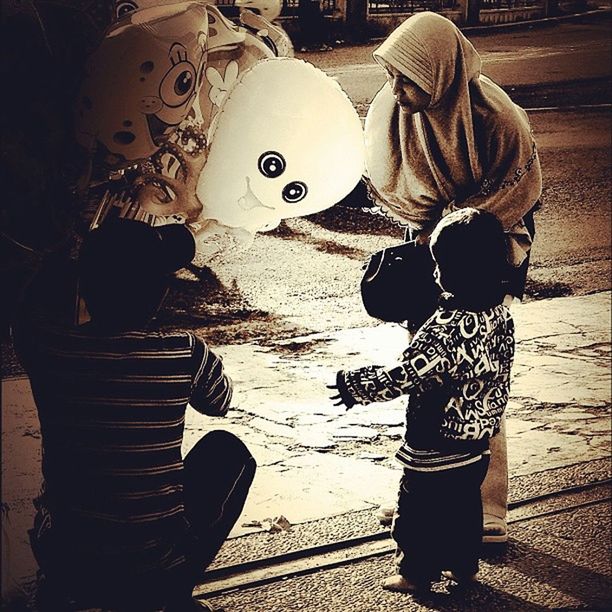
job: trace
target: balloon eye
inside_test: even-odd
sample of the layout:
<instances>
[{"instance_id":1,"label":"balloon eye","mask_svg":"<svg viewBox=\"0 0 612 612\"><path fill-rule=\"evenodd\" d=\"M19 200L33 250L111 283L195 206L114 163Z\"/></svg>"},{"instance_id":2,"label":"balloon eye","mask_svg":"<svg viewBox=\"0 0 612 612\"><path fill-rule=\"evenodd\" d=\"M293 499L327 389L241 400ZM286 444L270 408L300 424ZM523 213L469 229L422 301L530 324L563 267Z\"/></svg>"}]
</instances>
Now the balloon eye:
<instances>
[{"instance_id":1,"label":"balloon eye","mask_svg":"<svg viewBox=\"0 0 612 612\"><path fill-rule=\"evenodd\" d=\"M139 7L135 2L127 1L121 1L117 3L115 10L117 19L128 13L135 11Z\"/></svg>"},{"instance_id":2,"label":"balloon eye","mask_svg":"<svg viewBox=\"0 0 612 612\"><path fill-rule=\"evenodd\" d=\"M282 174L286 167L286 163L282 155L274 151L269 151L261 155L258 160L258 169L266 178L276 178Z\"/></svg>"},{"instance_id":3,"label":"balloon eye","mask_svg":"<svg viewBox=\"0 0 612 612\"><path fill-rule=\"evenodd\" d=\"M193 84L193 74L189 71L185 70L177 77L174 86L174 90L177 96L183 96L190 92Z\"/></svg>"},{"instance_id":4,"label":"balloon eye","mask_svg":"<svg viewBox=\"0 0 612 612\"><path fill-rule=\"evenodd\" d=\"M282 196L285 201L289 203L296 203L302 200L306 196L307 192L307 186L303 182L299 181L293 181L285 186L282 192Z\"/></svg>"},{"instance_id":5,"label":"balloon eye","mask_svg":"<svg viewBox=\"0 0 612 612\"><path fill-rule=\"evenodd\" d=\"M165 105L172 108L176 108L183 105L190 100L195 88L196 73L196 69L190 62L183 60L173 66L165 75L160 85L160 96Z\"/></svg>"}]
</instances>

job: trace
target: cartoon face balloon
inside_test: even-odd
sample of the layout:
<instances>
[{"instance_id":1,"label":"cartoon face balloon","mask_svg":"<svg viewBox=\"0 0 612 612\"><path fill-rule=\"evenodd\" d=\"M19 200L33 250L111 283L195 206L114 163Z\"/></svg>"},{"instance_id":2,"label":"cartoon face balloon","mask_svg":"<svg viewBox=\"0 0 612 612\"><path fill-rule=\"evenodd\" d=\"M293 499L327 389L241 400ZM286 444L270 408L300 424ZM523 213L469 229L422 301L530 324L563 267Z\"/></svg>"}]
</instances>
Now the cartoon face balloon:
<instances>
[{"instance_id":1,"label":"cartoon face balloon","mask_svg":"<svg viewBox=\"0 0 612 612\"><path fill-rule=\"evenodd\" d=\"M87 149L104 151L104 163L110 167L117 167L151 156L185 118L191 109L202 85L206 57L208 18L205 5L195 2L188 2L138 10L125 16L110 29L97 50L90 56L86 77L83 81L77 103L76 134L78 142Z\"/></svg>"},{"instance_id":2,"label":"cartoon face balloon","mask_svg":"<svg viewBox=\"0 0 612 612\"><path fill-rule=\"evenodd\" d=\"M260 61L239 76L211 127L208 159L199 177L196 194L204 207L200 219L213 219L226 226L243 228L251 232L271 230L284 218L311 214L332 206L350 192L360 179L364 166L364 146L361 122L348 97L336 82L311 64L292 58L273 58Z\"/></svg>"},{"instance_id":3,"label":"cartoon face balloon","mask_svg":"<svg viewBox=\"0 0 612 612\"><path fill-rule=\"evenodd\" d=\"M145 8L141 2L137 2L134 0L116 0L114 8L115 15L115 19L119 19L123 17L127 14L132 12L140 8ZM162 4L159 1L158 4Z\"/></svg>"},{"instance_id":4,"label":"cartoon face balloon","mask_svg":"<svg viewBox=\"0 0 612 612\"><path fill-rule=\"evenodd\" d=\"M241 8L248 9L263 16L270 22L277 18L280 14L282 9L282 4L281 0L235 0L234 6Z\"/></svg>"}]
</instances>

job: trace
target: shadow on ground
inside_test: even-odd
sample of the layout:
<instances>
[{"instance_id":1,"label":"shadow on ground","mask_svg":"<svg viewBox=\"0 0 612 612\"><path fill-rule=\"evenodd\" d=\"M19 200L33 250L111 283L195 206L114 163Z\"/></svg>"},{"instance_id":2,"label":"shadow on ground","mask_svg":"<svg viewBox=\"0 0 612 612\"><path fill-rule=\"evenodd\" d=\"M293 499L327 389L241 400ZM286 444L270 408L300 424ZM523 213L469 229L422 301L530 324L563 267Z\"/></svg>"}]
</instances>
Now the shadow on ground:
<instances>
[{"instance_id":1,"label":"shadow on ground","mask_svg":"<svg viewBox=\"0 0 612 612\"><path fill-rule=\"evenodd\" d=\"M190 266L189 270L183 270L173 279L167 297L156 318L161 327L167 329L187 329L201 332L208 341L215 345L259 340L262 345L273 329L275 333L298 335L307 331L286 322L283 318L268 312L254 308L239 290L235 282L228 286L223 284L210 268Z\"/></svg>"}]
</instances>

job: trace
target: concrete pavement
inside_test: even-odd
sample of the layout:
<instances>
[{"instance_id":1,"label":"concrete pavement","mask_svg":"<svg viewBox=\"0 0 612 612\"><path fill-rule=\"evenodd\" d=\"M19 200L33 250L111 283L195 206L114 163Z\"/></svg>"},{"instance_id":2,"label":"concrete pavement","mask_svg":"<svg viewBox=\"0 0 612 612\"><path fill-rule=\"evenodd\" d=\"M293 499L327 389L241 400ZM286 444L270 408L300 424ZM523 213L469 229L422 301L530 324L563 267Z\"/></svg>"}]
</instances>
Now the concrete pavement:
<instances>
[{"instance_id":1,"label":"concrete pavement","mask_svg":"<svg viewBox=\"0 0 612 612\"><path fill-rule=\"evenodd\" d=\"M325 571L291 577L281 581L240 591L227 591L210 597L211 603L227 611L316 612L478 612L525 612L551 610L578 610L603 611L612 609L610 582L610 556L609 546L611 531L609 507L605 500L542 517L516 522L513 511L510 516L512 522L508 546L498 548L486 548L480 566L479 583L468 589L460 589L445 580L434 584L432 592L418 597L383 591L380 586L382 580L393 572L391 554L362 560ZM526 479L540 487L552 484L562 487L568 475L574 483L578 474L574 466L547 471L511 481L511 489L525 485ZM307 524L312 532L325 523L344 535L352 527L355 537L375 530L372 524L367 525L359 513L352 513L333 523L329 520ZM294 532L261 536L269 551L275 541L304 546L305 532L297 527ZM251 536L240 549L243 555L249 553L258 536ZM591 470L586 477L592 479L610 471L607 464L602 471ZM362 532L355 531L353 525L360 521ZM332 537L323 530L322 537Z\"/></svg>"},{"instance_id":2,"label":"concrete pavement","mask_svg":"<svg viewBox=\"0 0 612 612\"><path fill-rule=\"evenodd\" d=\"M404 331L394 325L373 325L279 340L263 346L249 343L216 347L237 387L233 409L225 419L211 419L189 409L183 451L187 451L206 431L217 428L231 430L246 442L260 466L244 511L231 535L238 550L249 549L249 534L265 531L270 525L265 521L281 515L307 532L309 524L352 513L369 514L394 496L400 469L391 458L402 434L404 400L345 410L331 405L325 385L333 380L337 368L392 362L404 346ZM538 301L512 306L517 326L517 349L511 400L507 410L510 472L513 479L610 457L610 292ZM27 588L34 567L25 535L33 516L31 501L39 487L40 431L27 380L16 376L2 381L2 499L9 509L7 518L3 513L3 593L16 592L18 586ZM610 566L601 570L610 578Z\"/></svg>"},{"instance_id":3,"label":"concrete pavement","mask_svg":"<svg viewBox=\"0 0 612 612\"><path fill-rule=\"evenodd\" d=\"M293 524L354 510L373 508L393 497L399 469L389 456L402 436L405 399L346 410L332 405L326 386L334 380L336 370L372 363L392 363L404 346L404 331L395 325L379 325L289 339L262 347L252 344L218 347L236 384L236 411L226 427L247 441L260 467L240 524L283 514ZM609 293L536 301L514 307L518 341L511 400L508 410L508 430L511 474L519 475L610 455L610 370ZM202 433L222 424L218 421L189 412L185 450L195 443ZM248 531L238 525L233 534L238 535Z\"/></svg>"}]
</instances>

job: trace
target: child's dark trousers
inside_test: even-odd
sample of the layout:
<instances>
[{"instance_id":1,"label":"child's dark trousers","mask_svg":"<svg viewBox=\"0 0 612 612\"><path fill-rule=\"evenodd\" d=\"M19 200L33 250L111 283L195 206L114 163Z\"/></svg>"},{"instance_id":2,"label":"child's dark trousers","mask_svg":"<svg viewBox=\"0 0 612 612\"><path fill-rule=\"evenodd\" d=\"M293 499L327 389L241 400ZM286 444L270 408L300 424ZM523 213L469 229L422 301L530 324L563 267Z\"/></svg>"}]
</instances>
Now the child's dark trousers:
<instances>
[{"instance_id":1,"label":"child's dark trousers","mask_svg":"<svg viewBox=\"0 0 612 612\"><path fill-rule=\"evenodd\" d=\"M466 466L431 472L423 472L405 469L401 480L397 506L392 529L392 535L397 544L396 561L398 572L411 582L418 584L425 584L439 580L441 570L449 570L459 577L468 577L478 572L478 563L482 540L482 505L480 487L486 474L490 457L486 455L477 461Z\"/></svg>"}]
</instances>

